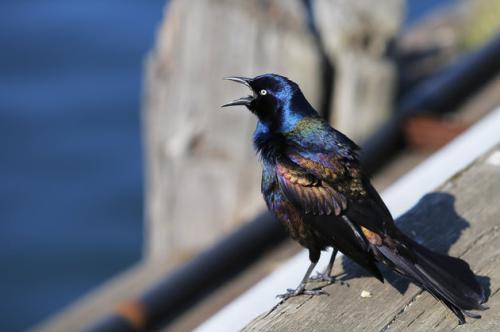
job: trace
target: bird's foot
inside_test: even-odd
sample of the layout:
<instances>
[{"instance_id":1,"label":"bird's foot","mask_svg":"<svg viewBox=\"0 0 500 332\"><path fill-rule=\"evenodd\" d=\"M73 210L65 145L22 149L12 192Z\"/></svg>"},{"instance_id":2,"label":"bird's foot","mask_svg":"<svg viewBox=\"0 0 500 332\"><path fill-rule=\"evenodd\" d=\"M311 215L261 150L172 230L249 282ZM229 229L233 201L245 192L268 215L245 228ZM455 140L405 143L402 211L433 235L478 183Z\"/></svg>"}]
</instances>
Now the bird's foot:
<instances>
[{"instance_id":1,"label":"bird's foot","mask_svg":"<svg viewBox=\"0 0 500 332\"><path fill-rule=\"evenodd\" d=\"M312 290L305 289L305 287L301 285L295 289L287 289L286 293L277 295L276 297L282 299L283 302L289 298L301 295L329 295L327 292L322 289L310 289Z\"/></svg>"},{"instance_id":2,"label":"bird's foot","mask_svg":"<svg viewBox=\"0 0 500 332\"><path fill-rule=\"evenodd\" d=\"M331 276L327 273L323 272L316 272L316 275L310 277L309 280L309 281L313 281L318 282L325 281L329 283L335 283L336 280L335 277Z\"/></svg>"},{"instance_id":3,"label":"bird's foot","mask_svg":"<svg viewBox=\"0 0 500 332\"><path fill-rule=\"evenodd\" d=\"M328 275L330 274L326 272L316 272L316 275L309 278L309 281L316 282L328 282L328 284L332 284L338 282L342 285L346 285L349 286L347 283L341 280L339 280L337 281L336 277Z\"/></svg>"}]
</instances>

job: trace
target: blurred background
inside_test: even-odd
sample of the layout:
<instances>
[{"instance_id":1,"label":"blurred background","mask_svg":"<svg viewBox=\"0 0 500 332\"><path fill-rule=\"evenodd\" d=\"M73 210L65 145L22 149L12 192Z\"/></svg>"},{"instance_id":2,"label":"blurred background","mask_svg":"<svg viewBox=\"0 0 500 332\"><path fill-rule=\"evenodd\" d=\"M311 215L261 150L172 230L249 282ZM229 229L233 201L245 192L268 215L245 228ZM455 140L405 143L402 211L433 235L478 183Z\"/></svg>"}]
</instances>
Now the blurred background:
<instances>
[{"instance_id":1,"label":"blurred background","mask_svg":"<svg viewBox=\"0 0 500 332\"><path fill-rule=\"evenodd\" d=\"M14 331L24 329L62 308L110 277L115 275L141 258L143 238L143 168L139 112L143 63L145 55L153 46L155 30L161 19L165 1L50 1L0 1L0 143L1 147L0 178L0 293L3 299L0 304L0 331Z\"/></svg>"},{"instance_id":2,"label":"blurred background","mask_svg":"<svg viewBox=\"0 0 500 332\"><path fill-rule=\"evenodd\" d=\"M498 68L486 67L469 91L474 94L419 104L423 82L438 91L445 76L464 70L468 55L477 53L498 36L500 1L494 0L385 0L372 10L365 1L263 1L249 2L160 0L140 1L10 1L0 2L0 254L0 331L20 331L36 325L43 330L63 330L64 326L85 326L116 309L125 317L138 308L125 301L147 292L147 299L155 298L156 286L176 268L249 221L264 209L259 192L259 167L249 142L255 119L240 112L220 114L217 106L240 95L242 90L222 82L219 78L230 75L252 76L269 71L285 74L302 85L310 101L336 126L362 144L397 112L428 111L400 124L400 136L393 147L366 160L380 190L499 105ZM280 261L299 250L294 246L280 254ZM250 284L231 293L233 298ZM227 296L217 307L230 301Z\"/></svg>"}]
</instances>

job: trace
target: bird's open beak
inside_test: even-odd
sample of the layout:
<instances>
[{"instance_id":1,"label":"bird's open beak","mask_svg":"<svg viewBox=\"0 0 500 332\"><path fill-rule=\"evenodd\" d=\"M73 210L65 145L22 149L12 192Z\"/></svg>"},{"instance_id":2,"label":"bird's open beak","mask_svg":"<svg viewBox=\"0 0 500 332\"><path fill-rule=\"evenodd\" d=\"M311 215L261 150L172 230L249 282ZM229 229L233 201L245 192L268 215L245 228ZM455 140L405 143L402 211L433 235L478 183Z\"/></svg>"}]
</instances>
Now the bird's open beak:
<instances>
[{"instance_id":1,"label":"bird's open beak","mask_svg":"<svg viewBox=\"0 0 500 332\"><path fill-rule=\"evenodd\" d=\"M254 95L248 95L250 96L240 98L233 101L229 103L226 103L220 107L236 106L238 105L249 106L255 97ZM232 81L245 85L251 89L250 83L252 79L244 77L233 76L231 77L226 77L223 79Z\"/></svg>"}]
</instances>

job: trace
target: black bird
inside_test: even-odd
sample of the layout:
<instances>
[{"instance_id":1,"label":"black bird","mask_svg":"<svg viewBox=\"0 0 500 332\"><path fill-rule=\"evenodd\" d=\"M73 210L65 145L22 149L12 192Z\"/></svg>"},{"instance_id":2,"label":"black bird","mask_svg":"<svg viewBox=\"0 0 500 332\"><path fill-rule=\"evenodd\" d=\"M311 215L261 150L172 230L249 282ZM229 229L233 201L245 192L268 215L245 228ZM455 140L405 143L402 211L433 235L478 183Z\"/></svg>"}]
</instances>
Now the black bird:
<instances>
[{"instance_id":1,"label":"black bird","mask_svg":"<svg viewBox=\"0 0 500 332\"><path fill-rule=\"evenodd\" d=\"M280 296L285 298L302 294L322 294L321 290L306 290L305 285L319 258L322 250L333 246L333 253L325 272L319 276L332 282L331 271L338 250L360 265L383 282L383 277L375 263L383 263L430 293L449 308L458 318L461 324L465 322L464 315L480 318L467 310L484 310L485 293L467 263L460 259L432 252L409 238L396 227L390 213L379 195L361 169L358 157L358 146L322 119L305 98L297 84L282 76L274 74L265 74L254 78L236 77L225 78L246 85L253 94L222 106L244 105L259 118L253 139L256 151L260 154L263 169L261 187L265 202L292 238L309 250L310 266L298 287Z\"/></svg>"}]
</instances>

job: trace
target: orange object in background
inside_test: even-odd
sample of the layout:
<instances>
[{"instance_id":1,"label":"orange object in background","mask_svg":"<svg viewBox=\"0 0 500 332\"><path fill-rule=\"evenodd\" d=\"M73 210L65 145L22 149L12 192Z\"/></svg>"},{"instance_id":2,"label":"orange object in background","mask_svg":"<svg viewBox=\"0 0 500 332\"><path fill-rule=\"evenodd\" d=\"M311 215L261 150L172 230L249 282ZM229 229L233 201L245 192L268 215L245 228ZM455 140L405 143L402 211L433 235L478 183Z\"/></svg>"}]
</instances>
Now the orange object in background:
<instances>
[{"instance_id":1,"label":"orange object in background","mask_svg":"<svg viewBox=\"0 0 500 332\"><path fill-rule=\"evenodd\" d=\"M425 115L412 117L406 121L403 127L404 135L406 140L409 145L420 150L429 151L433 151L442 147L466 130L471 125L462 121L442 118L437 116Z\"/></svg>"}]
</instances>

